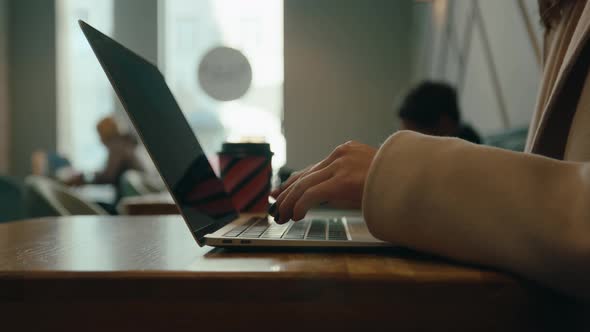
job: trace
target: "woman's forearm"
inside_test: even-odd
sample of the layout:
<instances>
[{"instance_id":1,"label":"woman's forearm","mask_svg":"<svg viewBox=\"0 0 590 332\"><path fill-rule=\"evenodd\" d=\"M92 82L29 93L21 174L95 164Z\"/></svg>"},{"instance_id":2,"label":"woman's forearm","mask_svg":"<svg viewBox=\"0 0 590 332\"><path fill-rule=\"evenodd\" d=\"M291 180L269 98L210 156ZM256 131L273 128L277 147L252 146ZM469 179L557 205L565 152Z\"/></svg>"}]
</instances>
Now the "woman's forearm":
<instances>
[{"instance_id":1,"label":"woman's forearm","mask_svg":"<svg viewBox=\"0 0 590 332\"><path fill-rule=\"evenodd\" d=\"M588 164L563 162L542 157L478 146L456 139L431 137L409 132L401 132L392 136L379 150L370 169L363 196L363 207L368 226L376 237L401 245L442 255L466 262L484 264L507 269L552 286L590 298L590 168Z\"/></svg>"}]
</instances>

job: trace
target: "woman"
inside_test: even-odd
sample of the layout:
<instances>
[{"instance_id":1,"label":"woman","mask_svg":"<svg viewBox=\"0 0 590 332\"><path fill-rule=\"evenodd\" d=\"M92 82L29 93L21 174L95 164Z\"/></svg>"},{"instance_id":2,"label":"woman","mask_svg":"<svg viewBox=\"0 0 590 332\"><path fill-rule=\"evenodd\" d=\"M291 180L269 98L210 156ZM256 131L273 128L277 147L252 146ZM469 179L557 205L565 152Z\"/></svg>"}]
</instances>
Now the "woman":
<instances>
[{"instance_id":1,"label":"woman","mask_svg":"<svg viewBox=\"0 0 590 332\"><path fill-rule=\"evenodd\" d=\"M337 207L361 207L369 228L376 237L392 243L464 261L506 269L578 297L590 299L590 76L588 70L590 59L590 5L584 0L540 0L539 4L546 30L545 41L544 70L537 109L532 121L525 154L475 145L458 139L433 137L407 131L398 132L389 138L378 150L363 144L350 142L339 147L324 160L298 173L273 194L277 199L275 215L278 221L300 220L311 207L326 202Z\"/></svg>"}]
</instances>

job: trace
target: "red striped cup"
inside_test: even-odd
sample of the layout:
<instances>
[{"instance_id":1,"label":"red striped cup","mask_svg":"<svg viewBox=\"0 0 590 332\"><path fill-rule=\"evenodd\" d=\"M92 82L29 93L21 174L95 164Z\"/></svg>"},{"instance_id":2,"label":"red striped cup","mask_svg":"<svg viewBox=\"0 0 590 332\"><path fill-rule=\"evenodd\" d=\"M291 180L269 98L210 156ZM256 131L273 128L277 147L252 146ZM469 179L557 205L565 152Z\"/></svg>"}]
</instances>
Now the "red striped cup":
<instances>
[{"instance_id":1,"label":"red striped cup","mask_svg":"<svg viewBox=\"0 0 590 332\"><path fill-rule=\"evenodd\" d=\"M273 154L268 143L224 143L222 147L222 151L218 153L220 163L221 177L226 190L229 194L234 205L240 212L255 213L266 213L268 208L268 199L270 192L270 188L272 172L271 160Z\"/></svg>"}]
</instances>

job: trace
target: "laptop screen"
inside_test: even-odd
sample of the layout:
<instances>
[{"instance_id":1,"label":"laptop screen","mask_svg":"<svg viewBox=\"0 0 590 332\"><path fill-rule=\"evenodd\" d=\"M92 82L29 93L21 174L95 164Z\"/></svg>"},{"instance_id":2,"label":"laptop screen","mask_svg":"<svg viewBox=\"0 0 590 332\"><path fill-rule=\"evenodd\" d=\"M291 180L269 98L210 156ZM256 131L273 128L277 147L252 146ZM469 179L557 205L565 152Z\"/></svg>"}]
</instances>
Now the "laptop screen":
<instances>
[{"instance_id":1,"label":"laptop screen","mask_svg":"<svg viewBox=\"0 0 590 332\"><path fill-rule=\"evenodd\" d=\"M237 213L221 181L215 174L193 132L157 67L83 22L80 22L81 27L141 138L151 157L172 194L196 240L202 246L204 236L217 230L237 217Z\"/></svg>"}]
</instances>

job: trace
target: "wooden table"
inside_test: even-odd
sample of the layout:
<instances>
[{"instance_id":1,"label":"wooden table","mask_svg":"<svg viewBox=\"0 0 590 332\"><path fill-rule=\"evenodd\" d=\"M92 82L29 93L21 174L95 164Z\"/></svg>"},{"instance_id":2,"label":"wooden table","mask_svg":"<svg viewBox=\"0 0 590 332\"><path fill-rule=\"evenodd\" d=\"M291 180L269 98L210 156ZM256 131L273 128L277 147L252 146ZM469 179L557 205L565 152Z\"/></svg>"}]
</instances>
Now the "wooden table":
<instances>
[{"instance_id":1,"label":"wooden table","mask_svg":"<svg viewBox=\"0 0 590 332\"><path fill-rule=\"evenodd\" d=\"M501 273L457 265L401 250L357 251L240 251L197 247L180 217L176 216L154 217L84 217L52 218L0 224L0 311L4 330L54 330L75 329L81 331L139 330L242 331L258 329L278 331L333 330L396 330L543 331L581 317L581 307L573 302Z\"/></svg>"},{"instance_id":2,"label":"wooden table","mask_svg":"<svg viewBox=\"0 0 590 332\"><path fill-rule=\"evenodd\" d=\"M117 209L121 215L136 216L159 215L174 215L179 214L179 208L176 206L172 197L168 192L151 194L140 196L123 198L119 203Z\"/></svg>"}]
</instances>

